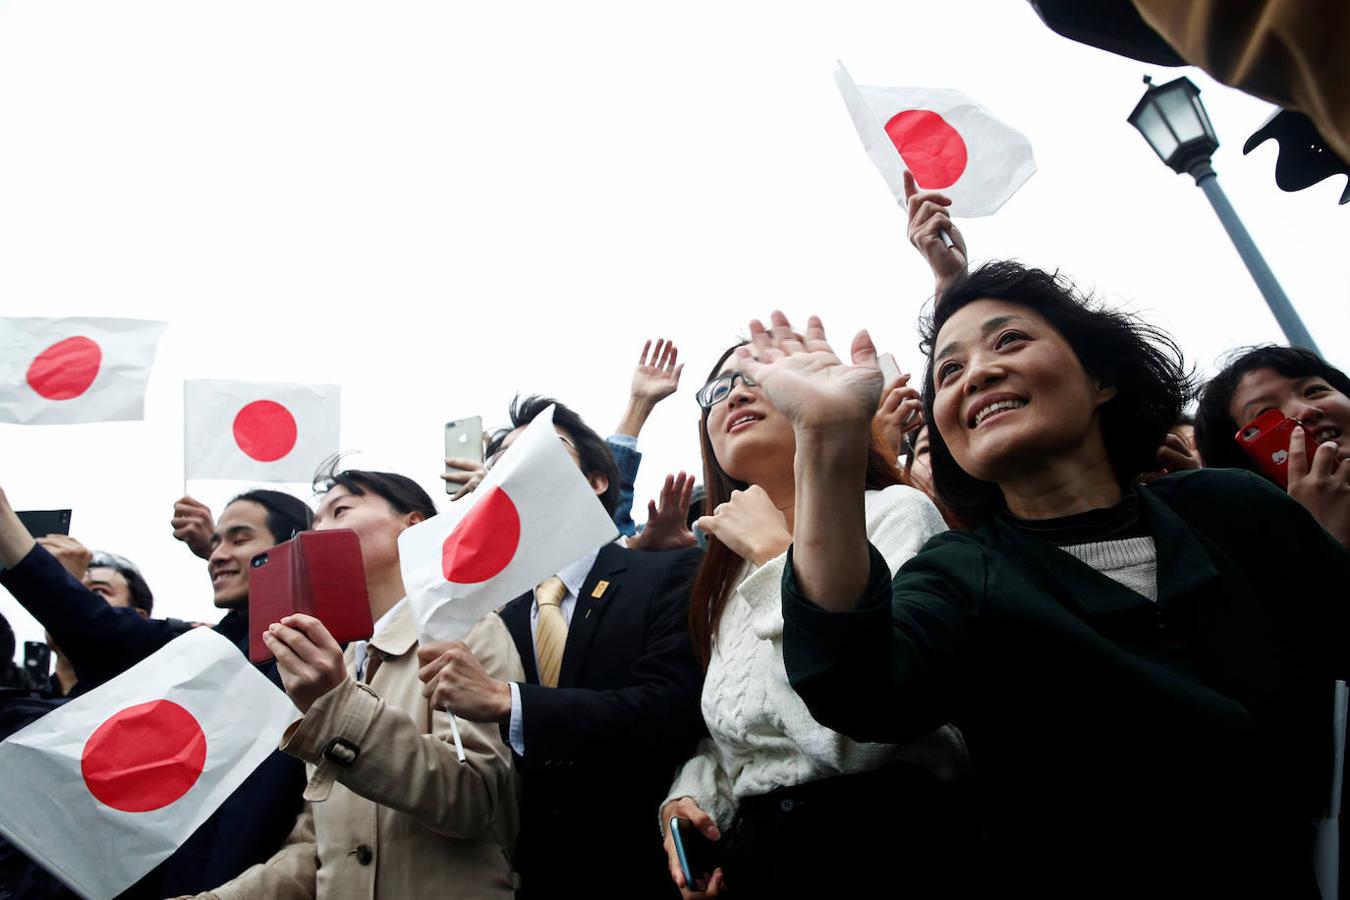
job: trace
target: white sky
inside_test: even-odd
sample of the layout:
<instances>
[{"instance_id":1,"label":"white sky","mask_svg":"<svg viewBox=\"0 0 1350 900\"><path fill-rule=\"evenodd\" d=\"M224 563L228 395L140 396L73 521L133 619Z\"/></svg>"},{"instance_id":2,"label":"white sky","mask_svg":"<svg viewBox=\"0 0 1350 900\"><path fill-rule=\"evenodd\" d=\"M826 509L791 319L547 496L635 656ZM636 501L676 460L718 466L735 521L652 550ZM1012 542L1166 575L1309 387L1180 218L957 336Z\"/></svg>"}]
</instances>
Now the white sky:
<instances>
[{"instance_id":1,"label":"white sky","mask_svg":"<svg viewBox=\"0 0 1350 900\"><path fill-rule=\"evenodd\" d=\"M1204 370L1231 347L1283 338L1200 190L1164 168L1125 119L1142 93L1145 71L1164 81L1179 75L1072 43L1045 29L1027 4L1000 0L848 2L509 3L120 0L0 1L0 314L112 315L169 320L140 423L0 428L0 481L17 509L72 507L75 537L137 560L156 594L156 614L215 621L205 567L169 536L170 503L182 493L181 380L191 377L342 383L342 444L354 465L409 473L443 499L438 475L444 419L477 414L498 425L513 392L550 392L577 408L604 434L616 423L643 338L673 336L690 366L679 394L657 410L642 438L639 510L668 470L698 467L693 393L717 354L755 317L779 306L796 319L818 311L840 344L863 325L907 367L919 367L914 321L932 286L925 265L904 239L905 220L862 150L831 76L838 56L861 83L958 87L1030 137L1041 169L995 218L961 222L975 258L1013 257L1062 270L1168 328ZM1341 179L1290 195L1273 185L1274 143L1244 158L1240 147L1271 108L1192 71L1223 143L1214 160L1221 182L1329 360L1350 367L1350 209L1335 206ZM191 493L218 508L244 484L194 481ZM38 626L3 592L0 607L23 639L41 639Z\"/></svg>"}]
</instances>

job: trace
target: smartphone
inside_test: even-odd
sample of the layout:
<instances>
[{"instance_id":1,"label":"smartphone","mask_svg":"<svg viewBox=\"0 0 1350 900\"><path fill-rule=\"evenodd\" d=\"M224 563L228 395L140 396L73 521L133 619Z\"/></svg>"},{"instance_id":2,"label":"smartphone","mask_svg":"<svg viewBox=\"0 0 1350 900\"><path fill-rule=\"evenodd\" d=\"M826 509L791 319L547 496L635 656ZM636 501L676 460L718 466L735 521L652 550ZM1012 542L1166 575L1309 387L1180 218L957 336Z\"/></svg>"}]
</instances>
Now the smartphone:
<instances>
[{"instance_id":1,"label":"smartphone","mask_svg":"<svg viewBox=\"0 0 1350 900\"><path fill-rule=\"evenodd\" d=\"M50 675L51 669L51 648L46 643L35 641L24 641L24 668L35 684L40 684L46 681Z\"/></svg>"},{"instance_id":2,"label":"smartphone","mask_svg":"<svg viewBox=\"0 0 1350 900\"><path fill-rule=\"evenodd\" d=\"M720 859L720 848L718 843L710 840L694 827L689 820L679 817L672 817L670 821L670 830L684 877L687 885L692 890L698 881L708 879L719 865Z\"/></svg>"},{"instance_id":3,"label":"smartphone","mask_svg":"<svg viewBox=\"0 0 1350 900\"><path fill-rule=\"evenodd\" d=\"M17 516L33 538L56 534L69 535L71 515L72 511L68 509L62 510L18 511Z\"/></svg>"},{"instance_id":4,"label":"smartphone","mask_svg":"<svg viewBox=\"0 0 1350 900\"><path fill-rule=\"evenodd\" d=\"M902 373L892 353L883 353L878 358L878 363L883 375L883 385L889 385L900 377Z\"/></svg>"},{"instance_id":5,"label":"smartphone","mask_svg":"<svg viewBox=\"0 0 1350 900\"><path fill-rule=\"evenodd\" d=\"M1290 439L1294 429L1302 426L1298 420L1285 417L1281 411L1274 409L1267 411L1235 433L1235 440L1261 472L1286 489L1288 485L1288 463ZM1317 446L1316 440L1309 434L1306 439L1310 456Z\"/></svg>"},{"instance_id":6,"label":"smartphone","mask_svg":"<svg viewBox=\"0 0 1350 900\"><path fill-rule=\"evenodd\" d=\"M274 659L261 637L268 626L293 613L305 613L319 619L339 644L372 637L373 628L360 542L356 533L349 529L304 532L251 558L249 580L249 659L258 664Z\"/></svg>"},{"instance_id":7,"label":"smartphone","mask_svg":"<svg viewBox=\"0 0 1350 900\"><path fill-rule=\"evenodd\" d=\"M445 428L445 458L465 458L481 464L483 460L483 437L482 420L480 415L468 418L446 422ZM446 482L446 493L452 495L458 493L462 485L452 482ZM447 465L446 474L462 471Z\"/></svg>"}]
</instances>

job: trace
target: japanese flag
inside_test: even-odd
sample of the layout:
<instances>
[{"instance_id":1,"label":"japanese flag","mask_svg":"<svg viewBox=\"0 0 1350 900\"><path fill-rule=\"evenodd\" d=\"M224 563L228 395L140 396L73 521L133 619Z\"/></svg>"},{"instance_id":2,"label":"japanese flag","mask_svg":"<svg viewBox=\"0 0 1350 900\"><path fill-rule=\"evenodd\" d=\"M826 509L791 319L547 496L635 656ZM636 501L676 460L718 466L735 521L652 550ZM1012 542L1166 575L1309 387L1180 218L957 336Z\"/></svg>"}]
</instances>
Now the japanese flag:
<instances>
[{"instance_id":1,"label":"japanese flag","mask_svg":"<svg viewBox=\"0 0 1350 900\"><path fill-rule=\"evenodd\" d=\"M0 743L0 834L84 898L111 898L129 887L177 849L276 747L286 727L298 714L286 695L260 674L228 639L206 628L193 629L113 680L59 708Z\"/></svg>"},{"instance_id":2,"label":"japanese flag","mask_svg":"<svg viewBox=\"0 0 1350 900\"><path fill-rule=\"evenodd\" d=\"M210 380L184 381L185 478L225 479L282 482L310 482L318 465L339 451L340 386Z\"/></svg>"},{"instance_id":3,"label":"japanese flag","mask_svg":"<svg viewBox=\"0 0 1350 900\"><path fill-rule=\"evenodd\" d=\"M449 510L403 531L398 540L403 579L420 636L425 640L456 640L462 638L479 618L539 584L585 554L618 536L616 527L554 429L551 405L525 428L472 494L452 505Z\"/></svg>"},{"instance_id":4,"label":"japanese flag","mask_svg":"<svg viewBox=\"0 0 1350 900\"><path fill-rule=\"evenodd\" d=\"M165 322L114 318L0 318L0 421L18 424L62 424L143 419L144 393Z\"/></svg>"},{"instance_id":5,"label":"japanese flag","mask_svg":"<svg viewBox=\"0 0 1350 900\"><path fill-rule=\"evenodd\" d=\"M953 200L948 212L953 216L984 216L993 214L1037 170L1029 142L1024 135L998 120L972 99L956 90L912 87L878 87L855 84L841 62L835 77L851 117L868 154L881 173L899 203L905 204L903 172L909 170L922 190L940 190Z\"/></svg>"}]
</instances>

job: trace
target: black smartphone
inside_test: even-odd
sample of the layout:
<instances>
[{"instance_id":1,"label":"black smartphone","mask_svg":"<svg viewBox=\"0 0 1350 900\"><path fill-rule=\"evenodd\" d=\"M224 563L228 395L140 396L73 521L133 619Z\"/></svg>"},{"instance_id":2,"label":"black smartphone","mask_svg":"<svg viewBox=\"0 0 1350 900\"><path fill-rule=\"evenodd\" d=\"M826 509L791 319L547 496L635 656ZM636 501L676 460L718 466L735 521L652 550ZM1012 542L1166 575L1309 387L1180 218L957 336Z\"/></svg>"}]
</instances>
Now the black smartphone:
<instances>
[{"instance_id":1,"label":"black smartphone","mask_svg":"<svg viewBox=\"0 0 1350 900\"><path fill-rule=\"evenodd\" d=\"M51 668L51 649L46 643L34 641L24 641L24 669L35 684L44 683L49 676Z\"/></svg>"},{"instance_id":2,"label":"black smartphone","mask_svg":"<svg viewBox=\"0 0 1350 900\"><path fill-rule=\"evenodd\" d=\"M679 817L671 817L670 828L679 861L687 885L692 891L699 881L706 881L718 866L720 861L720 847L718 843L707 839L689 820Z\"/></svg>"},{"instance_id":3,"label":"black smartphone","mask_svg":"<svg viewBox=\"0 0 1350 900\"><path fill-rule=\"evenodd\" d=\"M34 538L42 537L54 534L69 535L71 515L72 511L68 509L60 510L18 511L17 515L24 526Z\"/></svg>"}]
</instances>

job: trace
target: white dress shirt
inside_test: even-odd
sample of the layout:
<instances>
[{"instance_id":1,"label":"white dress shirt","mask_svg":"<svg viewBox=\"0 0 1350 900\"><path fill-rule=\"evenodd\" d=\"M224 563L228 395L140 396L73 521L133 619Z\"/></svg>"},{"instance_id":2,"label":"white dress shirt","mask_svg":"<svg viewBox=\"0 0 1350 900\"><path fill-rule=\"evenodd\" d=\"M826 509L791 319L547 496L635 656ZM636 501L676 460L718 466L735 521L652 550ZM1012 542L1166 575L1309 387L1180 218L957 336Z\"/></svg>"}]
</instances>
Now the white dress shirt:
<instances>
[{"instance_id":1,"label":"white dress shirt","mask_svg":"<svg viewBox=\"0 0 1350 900\"><path fill-rule=\"evenodd\" d=\"M369 658L368 649L369 641L362 640L353 642L352 646L354 655L355 670L358 681L365 681L365 673ZM406 597L401 599L392 606L374 623L372 631L372 639L379 634L382 628L388 624L398 610L406 603Z\"/></svg>"},{"instance_id":2,"label":"white dress shirt","mask_svg":"<svg viewBox=\"0 0 1350 900\"><path fill-rule=\"evenodd\" d=\"M599 552L598 548L560 570L557 574L564 584L565 594L560 604L560 609L566 623L570 626L580 589L594 564ZM525 753L523 730L523 715L518 683L512 682L510 686L511 694L511 708L508 735L509 743L517 755L523 757ZM532 599L529 621L531 644L533 648L539 610L537 599ZM537 673L539 667L537 648L533 649Z\"/></svg>"}]
</instances>

